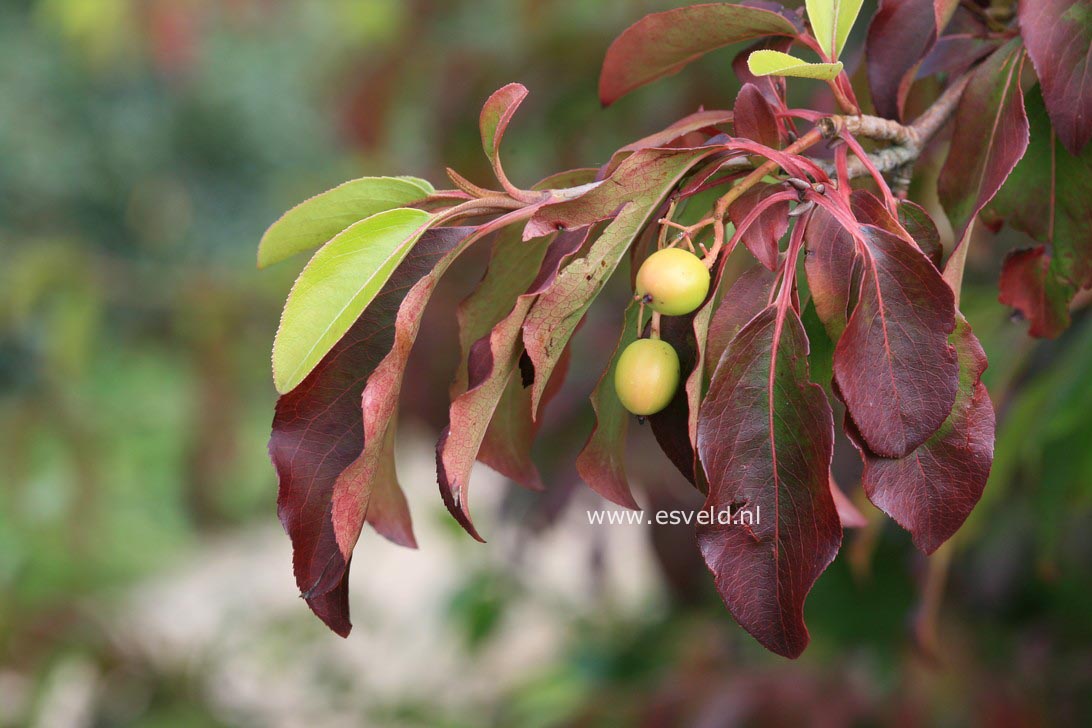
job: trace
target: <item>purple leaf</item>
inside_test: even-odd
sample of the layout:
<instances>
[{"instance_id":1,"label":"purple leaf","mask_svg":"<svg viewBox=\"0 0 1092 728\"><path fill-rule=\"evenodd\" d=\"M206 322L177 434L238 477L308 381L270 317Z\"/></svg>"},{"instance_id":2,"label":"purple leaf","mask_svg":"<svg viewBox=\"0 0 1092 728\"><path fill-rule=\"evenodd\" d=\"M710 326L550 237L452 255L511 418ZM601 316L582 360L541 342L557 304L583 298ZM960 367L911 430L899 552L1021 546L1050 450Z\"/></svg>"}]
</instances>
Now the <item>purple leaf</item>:
<instances>
[{"instance_id":1,"label":"purple leaf","mask_svg":"<svg viewBox=\"0 0 1092 728\"><path fill-rule=\"evenodd\" d=\"M987 365L985 354L967 322L960 316L952 340L959 359L959 389L951 414L936 433L905 457L894 459L878 457L871 453L853 430L852 422L847 422L847 430L864 458L862 484L870 500L912 534L915 545L926 554L931 554L958 530L979 500L987 481L993 458L995 416L988 393L980 378Z\"/></svg>"},{"instance_id":2,"label":"purple leaf","mask_svg":"<svg viewBox=\"0 0 1092 728\"><path fill-rule=\"evenodd\" d=\"M978 213L993 197L1023 155L1028 145L1029 130L1020 83L1020 73L1023 63L1023 50L1018 40L1014 39L997 51L975 70L958 106L951 148L940 175L939 190L940 198L951 220L956 239L961 239L967 227Z\"/></svg>"},{"instance_id":3,"label":"purple leaf","mask_svg":"<svg viewBox=\"0 0 1092 728\"><path fill-rule=\"evenodd\" d=\"M618 36L607 51L599 82L599 94L602 104L608 105L637 88L660 78L674 74L693 61L711 51L733 43L771 35L796 36L798 31L792 22L780 14L763 9L726 3L717 3L685 7L647 15Z\"/></svg>"},{"instance_id":4,"label":"purple leaf","mask_svg":"<svg viewBox=\"0 0 1092 728\"><path fill-rule=\"evenodd\" d=\"M817 208L810 217L805 233L806 252L805 267L809 287L816 312L833 341L837 341L846 327L852 294L855 266L859 265L859 258L852 236L829 212L822 208Z\"/></svg>"},{"instance_id":5,"label":"purple leaf","mask_svg":"<svg viewBox=\"0 0 1092 728\"><path fill-rule=\"evenodd\" d=\"M734 105L734 136L746 138L775 149L780 149L782 145L779 124L773 108L757 86L748 82L741 88Z\"/></svg>"},{"instance_id":6,"label":"purple leaf","mask_svg":"<svg viewBox=\"0 0 1092 728\"><path fill-rule=\"evenodd\" d=\"M771 203L742 234L741 240L759 262L772 271L778 268L779 241L784 235L788 227L789 200ZM749 214L760 204L772 195L786 191L779 185L759 185L746 192L728 207L728 215L738 231Z\"/></svg>"},{"instance_id":7,"label":"purple leaf","mask_svg":"<svg viewBox=\"0 0 1092 728\"><path fill-rule=\"evenodd\" d=\"M810 640L803 618L803 603L815 581L837 555L843 532L831 493L828 470L832 454L833 430L831 410L822 389L808 380L807 341L800 319L789 306L781 312L771 305L739 332L718 366L700 414L697 449L710 485L704 508L720 514L728 508L758 510L754 524L699 525L698 543L722 598L736 620L764 646L781 655L796 658Z\"/></svg>"},{"instance_id":8,"label":"purple leaf","mask_svg":"<svg viewBox=\"0 0 1092 728\"><path fill-rule=\"evenodd\" d=\"M889 118L902 119L905 101L919 64L936 42L939 32L958 4L957 0L882 0L868 30L866 45L868 76L874 105L879 115Z\"/></svg>"},{"instance_id":9,"label":"purple leaf","mask_svg":"<svg viewBox=\"0 0 1092 728\"><path fill-rule=\"evenodd\" d=\"M472 232L473 228L443 228L427 231L395 271L363 315L298 387L278 399L268 451L279 478L278 514L292 541L294 569L298 587L315 613L337 633L346 635L351 627L348 616L347 586L348 554L339 548L333 524L331 500L338 476L358 458L365 441L360 414L361 396L366 381L394 344L393 322L407 291Z\"/></svg>"},{"instance_id":10,"label":"purple leaf","mask_svg":"<svg viewBox=\"0 0 1092 728\"><path fill-rule=\"evenodd\" d=\"M859 229L863 243L858 301L834 351L834 377L851 417L871 450L885 457L902 457L929 438L949 416L958 386L958 363L948 338L954 327L955 308L952 291L920 250L902 238L866 224Z\"/></svg>"},{"instance_id":11,"label":"purple leaf","mask_svg":"<svg viewBox=\"0 0 1092 728\"><path fill-rule=\"evenodd\" d=\"M690 399L684 386L680 386L669 404L662 410L648 417L654 435L663 452L685 478L704 492L703 484L697 477L696 454L690 434ZM700 355L693 329L694 313L684 316L664 316L661 321L661 338L672 345L679 357L681 372L691 375L699 364Z\"/></svg>"},{"instance_id":12,"label":"purple leaf","mask_svg":"<svg viewBox=\"0 0 1092 728\"><path fill-rule=\"evenodd\" d=\"M704 361L705 375L707 379L711 378L721 358L732 340L744 326L767 307L776 277L774 273L761 265L753 265L742 273L732 284L720 302L710 321L708 328Z\"/></svg>"},{"instance_id":13,"label":"purple leaf","mask_svg":"<svg viewBox=\"0 0 1092 728\"><path fill-rule=\"evenodd\" d=\"M1072 155L1078 155L1092 136L1092 3L1087 0L1020 0L1018 12L1021 33L1041 84L1046 107L1061 142Z\"/></svg>"}]
</instances>

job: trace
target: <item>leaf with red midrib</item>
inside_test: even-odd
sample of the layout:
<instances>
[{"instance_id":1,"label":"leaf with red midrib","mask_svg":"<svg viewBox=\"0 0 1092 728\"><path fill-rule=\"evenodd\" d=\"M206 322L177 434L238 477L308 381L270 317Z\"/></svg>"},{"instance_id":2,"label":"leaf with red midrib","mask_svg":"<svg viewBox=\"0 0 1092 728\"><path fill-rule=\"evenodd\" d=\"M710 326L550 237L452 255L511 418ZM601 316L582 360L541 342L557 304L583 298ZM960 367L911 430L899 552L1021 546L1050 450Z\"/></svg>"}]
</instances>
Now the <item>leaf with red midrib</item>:
<instances>
[{"instance_id":1,"label":"leaf with red midrib","mask_svg":"<svg viewBox=\"0 0 1092 728\"><path fill-rule=\"evenodd\" d=\"M876 457L862 444L851 422L847 422L847 432L860 451L864 462L862 484L870 500L912 534L915 545L926 554L931 554L958 530L979 500L989 475L993 454L995 417L989 395L980 378L987 365L985 354L967 322L960 316L952 341L958 353L960 370L959 392L950 416L932 437L905 457L897 459Z\"/></svg>"},{"instance_id":2,"label":"leaf with red midrib","mask_svg":"<svg viewBox=\"0 0 1092 728\"><path fill-rule=\"evenodd\" d=\"M780 316L777 306L769 306L740 331L719 364L700 413L697 448L710 485L704 508L721 514L726 508L758 510L755 524L699 525L698 542L721 597L737 621L765 647L791 659L801 654L810 639L803 618L803 604L814 582L833 560L841 544L842 528L830 488L829 471L833 445L833 424L830 406L821 388L809 380L807 362L808 343L800 319L789 306Z\"/></svg>"},{"instance_id":3,"label":"leaf with red midrib","mask_svg":"<svg viewBox=\"0 0 1092 728\"><path fill-rule=\"evenodd\" d=\"M862 244L862 272L857 303L834 351L834 377L848 410L869 448L884 457L902 457L933 435L950 413L958 385L958 369L955 352L947 340L955 324L954 294L922 252L909 242L872 225L860 226Z\"/></svg>"},{"instance_id":4,"label":"leaf with red midrib","mask_svg":"<svg viewBox=\"0 0 1092 728\"><path fill-rule=\"evenodd\" d=\"M361 393L370 374L389 351L394 341L393 321L407 290L471 232L473 228L444 228L426 231L361 317L298 387L278 399L268 451L279 476L278 514L293 543L293 560L297 585L316 614L336 632L345 636L351 627L348 616L347 579L349 561L339 549L332 522L331 501L336 479L362 452L363 430L360 414Z\"/></svg>"},{"instance_id":5,"label":"leaf with red midrib","mask_svg":"<svg viewBox=\"0 0 1092 728\"><path fill-rule=\"evenodd\" d=\"M961 98L957 109L951 147L939 179L938 190L940 198L950 218L956 239L961 239L968 226L978 213L995 195L1028 148L1029 128L1020 82L1024 51L1018 39L1014 39L993 54L975 70Z\"/></svg>"}]
</instances>

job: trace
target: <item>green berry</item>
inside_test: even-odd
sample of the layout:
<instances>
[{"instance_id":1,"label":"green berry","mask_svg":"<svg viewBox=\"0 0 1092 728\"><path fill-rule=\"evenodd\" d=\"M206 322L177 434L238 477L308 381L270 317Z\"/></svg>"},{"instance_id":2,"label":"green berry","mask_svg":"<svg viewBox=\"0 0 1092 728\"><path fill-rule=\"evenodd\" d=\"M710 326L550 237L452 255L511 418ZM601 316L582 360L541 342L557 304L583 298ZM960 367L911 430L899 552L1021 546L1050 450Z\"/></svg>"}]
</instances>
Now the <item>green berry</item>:
<instances>
[{"instance_id":1,"label":"green berry","mask_svg":"<svg viewBox=\"0 0 1092 728\"><path fill-rule=\"evenodd\" d=\"M680 362L677 354L670 344L658 339L638 339L625 348L617 362L614 378L616 392L623 406L633 414L644 416L657 413L669 404L677 389L680 377Z\"/></svg>"},{"instance_id":2,"label":"green berry","mask_svg":"<svg viewBox=\"0 0 1092 728\"><path fill-rule=\"evenodd\" d=\"M710 286L710 272L702 260L689 251L678 248L665 248L650 255L641 266L636 277L636 293L645 298L653 310L665 315L685 315L695 310L704 302Z\"/></svg>"}]
</instances>

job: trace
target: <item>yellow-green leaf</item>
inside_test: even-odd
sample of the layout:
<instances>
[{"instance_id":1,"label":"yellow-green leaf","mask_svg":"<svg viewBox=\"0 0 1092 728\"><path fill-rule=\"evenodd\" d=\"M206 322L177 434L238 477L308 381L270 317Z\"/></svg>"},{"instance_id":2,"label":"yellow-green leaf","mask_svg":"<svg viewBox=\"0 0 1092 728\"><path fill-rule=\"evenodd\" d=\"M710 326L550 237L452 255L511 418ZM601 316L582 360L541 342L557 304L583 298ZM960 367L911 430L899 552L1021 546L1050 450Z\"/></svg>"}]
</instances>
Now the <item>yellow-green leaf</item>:
<instances>
[{"instance_id":1,"label":"yellow-green leaf","mask_svg":"<svg viewBox=\"0 0 1092 728\"><path fill-rule=\"evenodd\" d=\"M761 50L751 53L748 59L748 68L755 76L765 76L769 75L803 77L824 80L833 80L841 71L844 65L840 62L832 63L810 63L785 53L772 50Z\"/></svg>"},{"instance_id":2,"label":"yellow-green leaf","mask_svg":"<svg viewBox=\"0 0 1092 728\"><path fill-rule=\"evenodd\" d=\"M806 0L806 8L813 32L821 47L830 59L837 60L863 4L863 0Z\"/></svg>"},{"instance_id":3,"label":"yellow-green leaf","mask_svg":"<svg viewBox=\"0 0 1092 728\"><path fill-rule=\"evenodd\" d=\"M273 348L273 372L276 389L281 393L288 393L303 380L347 331L374 298L426 228L431 216L422 210L402 208L378 213L352 225L333 238L317 252L297 279L286 302Z\"/></svg>"},{"instance_id":4,"label":"yellow-green leaf","mask_svg":"<svg viewBox=\"0 0 1092 728\"><path fill-rule=\"evenodd\" d=\"M347 182L298 204L287 212L268 229L261 239L258 252L258 267L263 268L324 244L347 227L376 213L404 206L434 193L432 185L423 180L411 177L367 177Z\"/></svg>"}]
</instances>

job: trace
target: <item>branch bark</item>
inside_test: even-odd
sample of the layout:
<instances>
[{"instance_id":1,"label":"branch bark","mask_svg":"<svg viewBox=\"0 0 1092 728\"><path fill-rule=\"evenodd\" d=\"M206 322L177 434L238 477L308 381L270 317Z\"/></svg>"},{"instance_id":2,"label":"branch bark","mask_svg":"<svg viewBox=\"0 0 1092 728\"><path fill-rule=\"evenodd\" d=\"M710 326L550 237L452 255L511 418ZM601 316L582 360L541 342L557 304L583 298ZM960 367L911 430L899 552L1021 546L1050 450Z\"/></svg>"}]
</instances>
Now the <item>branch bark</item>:
<instances>
[{"instance_id":1,"label":"branch bark","mask_svg":"<svg viewBox=\"0 0 1092 728\"><path fill-rule=\"evenodd\" d=\"M882 173L891 173L912 164L918 159L927 143L953 115L970 77L965 75L950 85L933 104L910 125L903 125L893 120L867 115L826 117L820 120L819 127L826 139L836 139L844 133L877 141L890 142L890 146L869 154L872 164ZM848 170L850 179L868 175L869 170L862 160L855 157L849 161Z\"/></svg>"}]
</instances>

